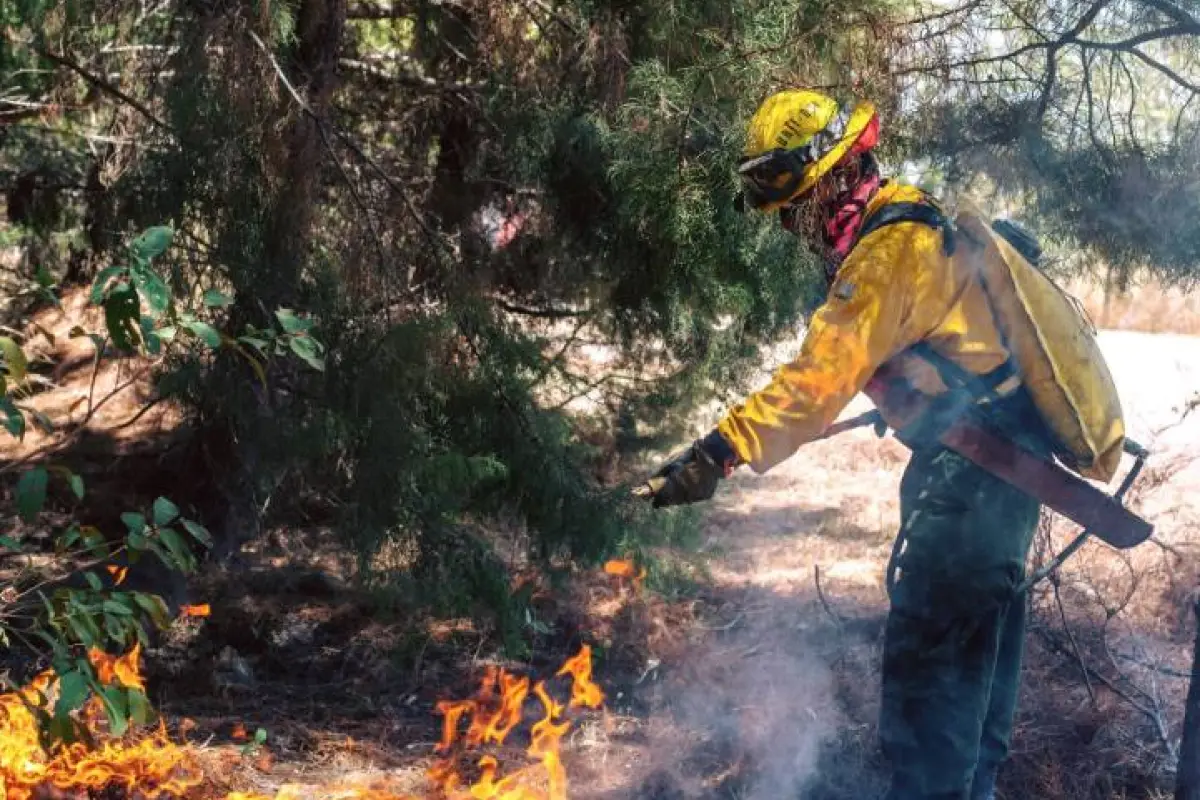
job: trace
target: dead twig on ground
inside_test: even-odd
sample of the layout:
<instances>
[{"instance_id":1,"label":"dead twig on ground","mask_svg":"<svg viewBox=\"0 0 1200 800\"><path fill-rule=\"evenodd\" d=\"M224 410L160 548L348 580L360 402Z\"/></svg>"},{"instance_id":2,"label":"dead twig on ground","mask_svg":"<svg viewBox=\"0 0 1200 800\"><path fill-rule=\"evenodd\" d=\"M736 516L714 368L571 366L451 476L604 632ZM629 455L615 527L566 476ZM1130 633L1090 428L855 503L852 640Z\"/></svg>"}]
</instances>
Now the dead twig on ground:
<instances>
[{"instance_id":1,"label":"dead twig on ground","mask_svg":"<svg viewBox=\"0 0 1200 800\"><path fill-rule=\"evenodd\" d=\"M838 614L834 611L826 598L821 585L820 566L814 564L814 576L816 591L817 595L822 606L826 612L835 623L839 629L844 630L845 626L845 620Z\"/></svg>"}]
</instances>

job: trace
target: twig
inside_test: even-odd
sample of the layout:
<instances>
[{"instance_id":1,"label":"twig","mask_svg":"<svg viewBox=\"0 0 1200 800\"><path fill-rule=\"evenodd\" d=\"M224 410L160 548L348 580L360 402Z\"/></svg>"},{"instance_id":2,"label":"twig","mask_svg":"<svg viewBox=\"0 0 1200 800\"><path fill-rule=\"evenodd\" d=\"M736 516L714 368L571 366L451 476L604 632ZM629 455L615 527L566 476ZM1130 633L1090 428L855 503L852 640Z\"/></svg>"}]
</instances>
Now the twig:
<instances>
[{"instance_id":1,"label":"twig","mask_svg":"<svg viewBox=\"0 0 1200 800\"><path fill-rule=\"evenodd\" d=\"M1059 588L1060 582L1057 577L1052 577L1051 582L1055 599L1063 624L1063 628L1069 639L1073 653L1082 673L1090 702L1093 708L1097 707L1095 693L1089 675L1089 669L1082 655L1077 641L1067 619Z\"/></svg>"},{"instance_id":2,"label":"twig","mask_svg":"<svg viewBox=\"0 0 1200 800\"><path fill-rule=\"evenodd\" d=\"M820 565L814 564L814 576L816 591L820 602L824 609L840 629L845 627L845 620L835 612L827 600L822 588L821 582Z\"/></svg>"},{"instance_id":3,"label":"twig","mask_svg":"<svg viewBox=\"0 0 1200 800\"><path fill-rule=\"evenodd\" d=\"M136 110L145 118L157 127L174 136L174 132L170 127L139 101L128 95L104 79L89 72L81 66L65 56L57 54L35 45L29 45L37 54L59 65L69 69L97 88L115 97Z\"/></svg>"},{"instance_id":4,"label":"twig","mask_svg":"<svg viewBox=\"0 0 1200 800\"><path fill-rule=\"evenodd\" d=\"M96 346L89 386L86 417L90 417L93 412L93 405L95 388L99 369L102 360L102 356L108 342L108 337L104 336L100 344Z\"/></svg>"}]
</instances>

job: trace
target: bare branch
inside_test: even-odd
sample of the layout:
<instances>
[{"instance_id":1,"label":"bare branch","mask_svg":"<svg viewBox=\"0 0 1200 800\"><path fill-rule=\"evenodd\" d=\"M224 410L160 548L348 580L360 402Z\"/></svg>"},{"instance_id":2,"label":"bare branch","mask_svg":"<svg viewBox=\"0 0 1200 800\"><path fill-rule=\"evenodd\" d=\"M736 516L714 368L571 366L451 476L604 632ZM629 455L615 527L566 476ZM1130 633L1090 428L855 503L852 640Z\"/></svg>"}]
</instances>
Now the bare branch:
<instances>
[{"instance_id":1,"label":"bare branch","mask_svg":"<svg viewBox=\"0 0 1200 800\"><path fill-rule=\"evenodd\" d=\"M154 125L167 133L174 135L174 131L170 127L139 101L125 93L104 79L93 74L66 56L60 55L31 44L32 49L39 55L59 65L70 69L96 88L120 100L137 111L146 119Z\"/></svg>"}]
</instances>

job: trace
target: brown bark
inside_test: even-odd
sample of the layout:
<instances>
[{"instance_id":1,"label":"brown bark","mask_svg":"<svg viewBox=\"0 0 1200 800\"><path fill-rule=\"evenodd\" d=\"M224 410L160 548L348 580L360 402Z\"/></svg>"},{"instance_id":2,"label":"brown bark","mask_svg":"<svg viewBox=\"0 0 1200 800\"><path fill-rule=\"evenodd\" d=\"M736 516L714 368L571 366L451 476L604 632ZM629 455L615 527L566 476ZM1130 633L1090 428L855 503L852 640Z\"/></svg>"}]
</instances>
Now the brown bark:
<instances>
[{"instance_id":1,"label":"brown bark","mask_svg":"<svg viewBox=\"0 0 1200 800\"><path fill-rule=\"evenodd\" d=\"M1180 749L1175 798L1179 800L1200 800L1200 594L1198 594L1194 608L1197 619L1197 634L1195 642L1189 690L1186 703L1182 742Z\"/></svg>"},{"instance_id":2,"label":"brown bark","mask_svg":"<svg viewBox=\"0 0 1200 800\"><path fill-rule=\"evenodd\" d=\"M273 277L270 287L260 287L259 301L269 308L294 303L307 250L324 160L323 140L318 121L298 108L290 94L282 92L280 101L292 119L277 166L278 188L265 241L265 255ZM347 13L346 0L304 0L297 12L297 46L288 71L295 86L303 95L317 118L326 117L337 83L337 69Z\"/></svg>"}]
</instances>

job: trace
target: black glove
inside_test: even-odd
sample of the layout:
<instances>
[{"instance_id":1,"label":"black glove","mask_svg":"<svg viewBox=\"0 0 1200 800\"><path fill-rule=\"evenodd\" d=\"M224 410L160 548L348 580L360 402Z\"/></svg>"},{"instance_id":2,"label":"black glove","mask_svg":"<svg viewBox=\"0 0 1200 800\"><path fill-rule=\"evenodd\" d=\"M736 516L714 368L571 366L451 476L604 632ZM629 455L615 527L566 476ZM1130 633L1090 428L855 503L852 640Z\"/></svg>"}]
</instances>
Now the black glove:
<instances>
[{"instance_id":1,"label":"black glove","mask_svg":"<svg viewBox=\"0 0 1200 800\"><path fill-rule=\"evenodd\" d=\"M646 489L641 493L650 495L654 508L694 503L710 499L714 494L719 481L730 474L737 463L736 454L720 434L715 430L703 439L697 441L658 470L646 483Z\"/></svg>"}]
</instances>

